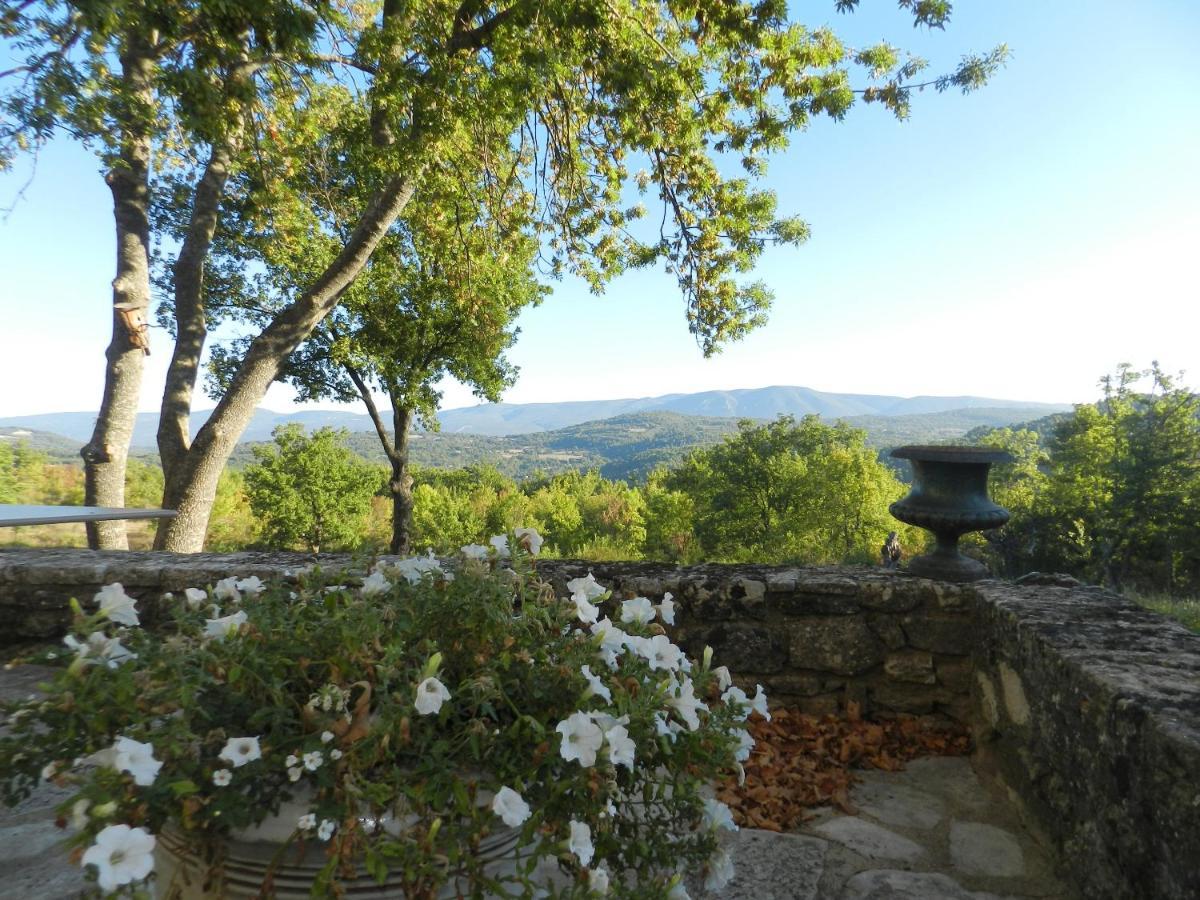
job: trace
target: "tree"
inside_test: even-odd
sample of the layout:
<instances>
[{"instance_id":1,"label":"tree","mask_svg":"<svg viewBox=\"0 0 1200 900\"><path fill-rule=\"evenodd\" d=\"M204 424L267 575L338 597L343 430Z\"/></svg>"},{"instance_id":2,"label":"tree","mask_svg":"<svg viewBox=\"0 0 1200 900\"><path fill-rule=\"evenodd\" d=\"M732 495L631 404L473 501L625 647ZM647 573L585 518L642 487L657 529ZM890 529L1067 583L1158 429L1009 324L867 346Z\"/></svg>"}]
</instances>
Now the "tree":
<instances>
[{"instance_id":1,"label":"tree","mask_svg":"<svg viewBox=\"0 0 1200 900\"><path fill-rule=\"evenodd\" d=\"M1169 590L1200 584L1200 556L1195 547L1200 527L1200 397L1178 384L1156 364L1142 372L1124 364L1101 381L1104 396L1096 405L1077 405L1074 416L1058 427L1050 446L1051 472L1047 498L1050 513L1058 525L1057 557L1063 567L1119 588L1129 585L1161 586ZM1147 389L1136 389L1148 380Z\"/></svg>"},{"instance_id":2,"label":"tree","mask_svg":"<svg viewBox=\"0 0 1200 900\"><path fill-rule=\"evenodd\" d=\"M307 437L300 425L291 424L274 429L274 446L255 446L252 450L256 461L244 471L245 487L251 509L260 522L264 537L274 546L301 546L314 553L326 550L354 548L359 543L372 497L379 487L377 471L342 444L345 433L323 427Z\"/></svg>"},{"instance_id":3,"label":"tree","mask_svg":"<svg viewBox=\"0 0 1200 900\"><path fill-rule=\"evenodd\" d=\"M798 423L791 416L783 416L761 427L746 419L739 423L738 432L719 445L693 452L684 464L664 478L663 487L686 494L693 502L695 534L704 559L726 561L830 563L847 561L872 562L889 530L898 529L887 508L904 490L865 443L865 433L841 423L824 426L817 416L806 416Z\"/></svg>"},{"instance_id":4,"label":"tree","mask_svg":"<svg viewBox=\"0 0 1200 900\"><path fill-rule=\"evenodd\" d=\"M550 275L573 269L599 287L623 268L661 263L678 278L690 328L706 354L763 323L771 295L763 284L743 282L767 242L798 243L808 235L803 222L776 217L774 196L753 186L769 154L785 146L790 134L821 113L841 119L857 98L905 115L917 87L974 89L1005 60L1005 48L966 58L954 72L921 84L914 80L926 64L885 44L858 49L845 46L829 29L807 29L788 20L786 1L573 0L554 4L384 0L381 11L364 4L304 6L281 1L245 6L212 0L188 6L169 60L196 60L176 77L161 55L150 58L151 75L171 87L180 105L162 108L162 120L186 126L219 120L230 123L224 130L181 127L171 132L183 149L173 155L193 173L188 234L197 238L176 257L174 326L176 341L160 416L159 448L165 475L164 504L179 511L159 532L158 548L199 550L221 470L264 393L294 351L336 307L430 173L447 164L485 168L505 148L515 148ZM348 235L312 261L312 275L253 338L212 415L190 443L187 418L206 331L203 266L228 169L254 166L286 111L310 102L318 86L336 87L359 106L360 113L309 151L362 157L370 178ZM660 227L640 235L629 225L645 211L624 199L626 185L654 194L663 211ZM224 102L224 118L188 116L185 102L198 83ZM942 27L949 18L951 3L900 1L920 26ZM10 35L36 24L37 4L5 3L3 23ZM61 55L61 35L42 26L30 60ZM139 3L120 22L138 35L159 34ZM71 29L76 3L45 6L54 27ZM83 43L92 62L112 55L106 43ZM296 199L275 187L281 203L262 211L267 221ZM739 162L752 178L730 177L729 166ZM850 71L862 71L869 84L855 90ZM853 0L837 0L839 11L853 10ZM219 38L201 45L196 34Z\"/></svg>"},{"instance_id":5,"label":"tree","mask_svg":"<svg viewBox=\"0 0 1200 900\"><path fill-rule=\"evenodd\" d=\"M140 395L144 355L150 352L146 331L150 301L150 177L152 156L176 141L204 142L213 149L206 183L198 191L193 233L179 258L180 287L199 281L205 253L204 234L216 212L219 183L228 166L238 130L238 116L229 114L249 94L252 73L271 59L280 59L315 36L323 7L304 9L281 3L247 9L217 1L115 0L104 3L0 2L0 33L26 62L0 73L0 170L8 165L15 153L38 147L59 130L95 150L112 196L118 266L112 285L112 326L102 400L93 436L81 450L86 472L85 503L124 506L125 467ZM124 521L87 523L90 547L127 548Z\"/></svg>"},{"instance_id":6,"label":"tree","mask_svg":"<svg viewBox=\"0 0 1200 900\"><path fill-rule=\"evenodd\" d=\"M417 420L428 430L437 430L438 382L448 374L473 387L478 397L496 402L516 375L503 354L516 338L512 322L523 307L539 302L544 291L530 270L538 248L524 219L523 186L514 176L517 160L508 149L493 168L511 173L507 182L465 180L480 173L429 173L423 182L419 215L403 215L381 242L370 265L346 292L340 304L286 361L278 377L295 386L299 400L363 401L391 467L392 522L391 553L409 553L413 499L409 460L409 433ZM339 159L340 172L325 171L327 156L293 176L288 187L306 199L294 215L263 232L242 210L256 203L260 175L231 179L230 204L238 212L225 216L214 240L214 272L225 288L223 306L228 316L261 329L271 314L311 277L305 266L333 237L322 233L318 216L332 214L339 240L349 239L347 228L337 225L364 201L358 186L366 176ZM230 381L250 341L244 338L214 349L210 365L216 400ZM391 406L390 429L376 405L373 390L384 392ZM261 274L249 280L241 274L248 263L261 267ZM336 96L313 113L326 120ZM303 115L289 134L305 133Z\"/></svg>"},{"instance_id":7,"label":"tree","mask_svg":"<svg viewBox=\"0 0 1200 900\"><path fill-rule=\"evenodd\" d=\"M999 428L988 431L977 441L980 445L1005 450L1013 456L1013 462L993 466L989 482L989 492L994 501L1009 511L1011 518L1004 526L985 532L977 539L973 534L964 536L964 543L976 542L990 558L993 569L997 574L1012 577L1021 575L1028 566L1044 556L1047 541L1053 542L1055 525L1045 514L1045 499L1049 481L1048 475L1049 455L1037 433L1028 429Z\"/></svg>"}]
</instances>

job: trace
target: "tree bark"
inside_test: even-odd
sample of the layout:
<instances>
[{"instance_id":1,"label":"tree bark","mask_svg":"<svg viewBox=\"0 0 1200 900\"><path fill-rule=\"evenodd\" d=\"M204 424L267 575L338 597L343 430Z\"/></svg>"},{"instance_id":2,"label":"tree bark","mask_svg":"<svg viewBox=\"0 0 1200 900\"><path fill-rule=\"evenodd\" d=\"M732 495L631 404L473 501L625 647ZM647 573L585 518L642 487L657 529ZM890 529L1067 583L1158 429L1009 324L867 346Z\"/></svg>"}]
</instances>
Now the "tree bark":
<instances>
[{"instance_id":1,"label":"tree bark","mask_svg":"<svg viewBox=\"0 0 1200 900\"><path fill-rule=\"evenodd\" d=\"M117 253L116 276L112 283L113 329L106 355L105 383L100 409L91 439L80 451L85 467L85 504L123 508L126 464L137 413L145 356L149 352L145 331L150 301L149 256L149 174L151 151L150 129L137 106L152 104L152 59L145 44L133 39L121 58L123 84L131 105L122 124L118 158L105 178L113 197ZM94 549L128 549L125 521L87 523L88 546Z\"/></svg>"},{"instance_id":2,"label":"tree bark","mask_svg":"<svg viewBox=\"0 0 1200 900\"><path fill-rule=\"evenodd\" d=\"M412 552L411 536L413 507L413 480L409 470L409 431L413 416L413 410L398 404L392 394L394 444L393 453L389 454L392 470L389 485L393 500L393 526L390 550L394 554L408 555Z\"/></svg>"},{"instance_id":3,"label":"tree bark","mask_svg":"<svg viewBox=\"0 0 1200 900\"><path fill-rule=\"evenodd\" d=\"M190 445L190 415L194 390L206 337L205 311L203 298L204 266L218 221L221 198L228 178L233 149L228 141L213 147L203 174L196 186L190 223L174 267L176 341L166 379L160 412L157 440L166 486L176 483L174 473L182 466ZM164 496L164 507L174 508L174 499L167 490Z\"/></svg>"},{"instance_id":4,"label":"tree bark","mask_svg":"<svg viewBox=\"0 0 1200 900\"><path fill-rule=\"evenodd\" d=\"M395 176L376 194L338 256L307 291L280 312L251 344L229 387L166 484L164 495L178 514L159 528L155 549L182 552L201 551L219 475L263 396L278 374L282 363L336 306L343 293L366 264L377 245L411 199L422 171L418 168L408 174Z\"/></svg>"}]
</instances>

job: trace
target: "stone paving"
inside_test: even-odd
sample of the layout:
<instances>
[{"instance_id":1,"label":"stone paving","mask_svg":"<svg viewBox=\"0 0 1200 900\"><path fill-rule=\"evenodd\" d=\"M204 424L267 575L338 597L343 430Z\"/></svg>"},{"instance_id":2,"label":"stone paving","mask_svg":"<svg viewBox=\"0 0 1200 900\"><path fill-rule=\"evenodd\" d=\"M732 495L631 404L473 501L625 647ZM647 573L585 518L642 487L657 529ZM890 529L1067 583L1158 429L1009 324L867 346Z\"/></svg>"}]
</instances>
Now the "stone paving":
<instances>
[{"instance_id":1,"label":"stone paving","mask_svg":"<svg viewBox=\"0 0 1200 900\"><path fill-rule=\"evenodd\" d=\"M692 897L710 900L1070 900L1077 895L1054 876L1051 857L1022 823L1002 790L978 775L966 758L930 758L913 761L901 772L864 771L850 794L856 815L821 808L794 833L783 834L747 829L729 837L738 875L719 893L707 893L697 884L690 886ZM0 805L0 900L64 900L78 896L85 883L78 868L69 864L59 843L64 833L55 827L53 809L68 793L47 785L14 810ZM41 674L31 668L0 672L0 700L27 696Z\"/></svg>"}]
</instances>

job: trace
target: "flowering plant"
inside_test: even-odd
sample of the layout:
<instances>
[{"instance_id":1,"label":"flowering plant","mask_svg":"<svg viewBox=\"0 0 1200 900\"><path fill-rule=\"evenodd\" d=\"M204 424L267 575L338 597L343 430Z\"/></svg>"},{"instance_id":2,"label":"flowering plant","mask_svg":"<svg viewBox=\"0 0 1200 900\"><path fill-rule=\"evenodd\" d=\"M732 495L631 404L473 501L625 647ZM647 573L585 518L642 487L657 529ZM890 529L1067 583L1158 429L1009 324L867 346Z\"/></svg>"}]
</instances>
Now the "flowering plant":
<instances>
[{"instance_id":1,"label":"flowering plant","mask_svg":"<svg viewBox=\"0 0 1200 900\"><path fill-rule=\"evenodd\" d=\"M102 891L138 895L155 869L155 846L168 831L193 849L219 879L224 843L291 807L286 843L319 856L312 894L325 896L362 870L411 896L432 896L446 883L463 893L556 896L624 895L686 897L681 872L705 872L709 887L720 887L733 873L717 832L735 827L726 807L709 796L705 785L737 769L753 744L743 724L750 714L768 715L761 688L753 699L731 684L725 667L712 668L711 652L692 662L667 636L659 621L673 622L672 598L616 600L590 576L570 581L567 599L537 578L532 555L541 538L526 532L468 548L449 570L432 557L378 563L364 579L311 570L292 585L234 578L173 598L162 635L139 629L136 608L118 584L103 588L94 615L76 607L72 660L40 698L6 706L8 734L0 740L0 766L6 801L20 801L44 778L76 789L59 813L78 830L71 840ZM511 863L499 869L479 850L502 836L512 848Z\"/></svg>"}]
</instances>

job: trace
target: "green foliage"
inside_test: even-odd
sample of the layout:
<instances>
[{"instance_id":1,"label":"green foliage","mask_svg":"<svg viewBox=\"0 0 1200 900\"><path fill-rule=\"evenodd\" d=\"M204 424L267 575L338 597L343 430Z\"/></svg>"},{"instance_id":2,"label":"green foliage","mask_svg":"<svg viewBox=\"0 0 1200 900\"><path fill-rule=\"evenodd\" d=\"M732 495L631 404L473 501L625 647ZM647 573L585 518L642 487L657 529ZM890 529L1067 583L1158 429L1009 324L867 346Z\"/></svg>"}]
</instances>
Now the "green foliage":
<instances>
[{"instance_id":1,"label":"green foliage","mask_svg":"<svg viewBox=\"0 0 1200 900\"><path fill-rule=\"evenodd\" d=\"M19 495L16 465L16 456L11 445L8 441L0 441L0 503L17 503Z\"/></svg>"},{"instance_id":2,"label":"green foliage","mask_svg":"<svg viewBox=\"0 0 1200 900\"><path fill-rule=\"evenodd\" d=\"M866 446L863 433L842 424L824 426L815 415L797 421L787 416L761 427L744 421L736 434L714 448L694 452L687 462L664 479L665 488L686 493L694 502L694 530L704 559L720 561L793 562L818 563L846 561L874 561L885 536L895 527L886 507L903 493L901 486Z\"/></svg>"},{"instance_id":3,"label":"green foliage","mask_svg":"<svg viewBox=\"0 0 1200 900\"><path fill-rule=\"evenodd\" d=\"M251 507L246 488L244 472L234 469L225 469L218 482L217 492L205 540L205 551L210 552L230 552L244 549L256 545L260 540L260 524Z\"/></svg>"},{"instance_id":4,"label":"green foliage","mask_svg":"<svg viewBox=\"0 0 1200 900\"><path fill-rule=\"evenodd\" d=\"M744 726L752 705L731 691L722 696L708 656L690 662L649 622L610 626L621 610L601 587L590 597L610 628L606 640L580 623L580 607L542 584L512 537L512 570L491 560L459 560L452 575L427 559L407 559L371 574L309 572L298 583L266 586L234 575L205 591L191 588L164 609L166 638L115 625L103 612L76 615L71 639L77 655L34 701L0 703L7 725L0 739L0 787L8 804L19 802L48 777L71 791L58 812L79 822L70 844L82 849L115 822L157 834L168 825L200 855L231 832L261 822L291 799L314 818L310 828L298 823L286 844L316 843L316 823L330 823L317 852L328 859L312 886L313 896L336 896L359 864L407 896L437 896L447 884L465 896L532 896L537 858L554 857L568 874L547 896L590 897L586 865L611 872L614 896L664 898L679 875L717 865L719 805L702 797L707 785L731 772L753 744ZM479 843L497 835L511 836L524 862L512 873L489 871ZM504 788L519 793L529 810L507 835L490 802ZM574 822L587 826L595 855L565 848ZM109 752L117 740L140 743L145 765ZM107 601L131 605L118 586L108 586ZM383 819L400 822L396 828L348 827ZM213 604L226 615L208 619Z\"/></svg>"},{"instance_id":5,"label":"green foliage","mask_svg":"<svg viewBox=\"0 0 1200 900\"><path fill-rule=\"evenodd\" d=\"M997 467L992 489L998 501L1014 514L1010 523L988 538L1003 574L1016 575L1034 569L1065 572L1114 587L1170 593L1195 591L1200 584L1200 554L1195 537L1200 527L1200 399L1156 366L1141 372L1126 365L1101 381L1103 396L1098 403L1077 405L1073 415L1055 418L1052 428L1044 429L1040 441L1034 432L1004 430L983 435L980 442L1005 448L1018 457L1016 465Z\"/></svg>"},{"instance_id":6,"label":"green foliage","mask_svg":"<svg viewBox=\"0 0 1200 900\"><path fill-rule=\"evenodd\" d=\"M255 448L256 463L244 471L245 489L251 509L261 525L264 538L274 547L299 547L313 551L354 548L358 545L372 497L380 487L380 474L342 445L345 433L323 428L306 437L301 426L293 424L276 428L274 445Z\"/></svg>"}]
</instances>

